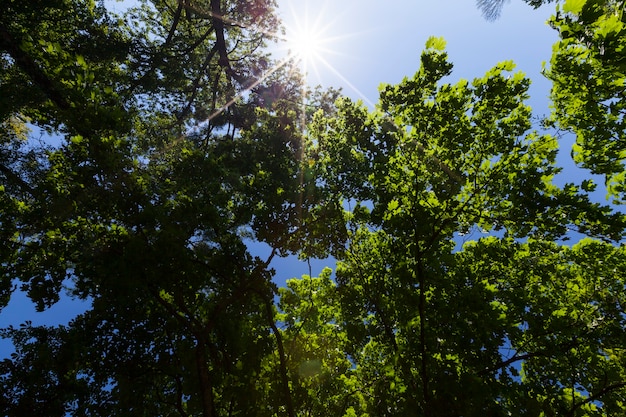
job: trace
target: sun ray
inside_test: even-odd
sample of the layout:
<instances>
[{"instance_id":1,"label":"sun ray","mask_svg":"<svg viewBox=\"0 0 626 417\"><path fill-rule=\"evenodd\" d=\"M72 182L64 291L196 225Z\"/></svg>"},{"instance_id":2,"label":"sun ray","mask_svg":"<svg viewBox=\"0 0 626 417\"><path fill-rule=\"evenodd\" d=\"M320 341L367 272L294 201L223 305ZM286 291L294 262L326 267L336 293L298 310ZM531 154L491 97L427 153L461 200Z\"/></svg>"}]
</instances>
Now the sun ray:
<instances>
[{"instance_id":1,"label":"sun ray","mask_svg":"<svg viewBox=\"0 0 626 417\"><path fill-rule=\"evenodd\" d=\"M208 116L207 118L199 122L199 124L207 123L214 119L225 111L238 100L255 87L264 81L275 72L287 64L292 60L292 57L288 56L281 59L260 77L251 84L237 94L227 102ZM177 138L168 148L169 148L183 140L188 136L189 132L186 132Z\"/></svg>"},{"instance_id":2,"label":"sun ray","mask_svg":"<svg viewBox=\"0 0 626 417\"><path fill-rule=\"evenodd\" d=\"M292 59L289 57L285 57L279 61L273 66L264 74L250 85L243 90L239 92L229 101L224 105L218 109L213 112L205 121L206 122L210 121L225 111L240 98L245 94L264 81L275 72L288 63Z\"/></svg>"},{"instance_id":3,"label":"sun ray","mask_svg":"<svg viewBox=\"0 0 626 417\"><path fill-rule=\"evenodd\" d=\"M336 42L359 35L359 33L338 35L332 35L332 28L340 25L341 21L339 16L329 17L327 10L328 2L324 4L323 8L313 13L309 7L309 2L305 1L302 10L296 11L293 3L289 3L290 19L285 20L285 35L283 36L277 31L271 32L255 26L249 26L223 15L217 15L208 10L190 6L197 12L212 16L227 23L262 33L282 42L284 47L280 48L287 51L286 55L281 59L260 78L238 94L221 107L213 112L206 121L209 121L223 112L245 94L290 61L298 62L305 78L312 70L318 80L322 78L318 64L322 64L359 96L364 102L373 107L374 103L369 99L340 72L332 65L326 57L330 55L342 55L331 46Z\"/></svg>"},{"instance_id":4,"label":"sun ray","mask_svg":"<svg viewBox=\"0 0 626 417\"><path fill-rule=\"evenodd\" d=\"M340 72L334 68L335 67L322 57L320 60L329 70L343 82L359 96L367 105L371 107L375 107L375 103L371 100L344 76Z\"/></svg>"},{"instance_id":5,"label":"sun ray","mask_svg":"<svg viewBox=\"0 0 626 417\"><path fill-rule=\"evenodd\" d=\"M298 2L297 11L293 1L288 3L288 15L283 17L285 28L285 35L280 38L282 44L279 50L291 57L295 63L299 64L305 80L313 76L320 81L324 78L323 72L327 70L340 80L342 84L352 91L369 106L374 107L374 103L332 64L332 56L345 56L350 55L341 52L336 46L347 39L357 37L363 33L351 33L337 34L337 29L346 26L341 23L346 17L330 11L330 3L326 1L313 12L310 7L310 1Z\"/></svg>"},{"instance_id":6,"label":"sun ray","mask_svg":"<svg viewBox=\"0 0 626 417\"><path fill-rule=\"evenodd\" d=\"M314 13L310 11L308 1L299 12L294 9L293 3L289 4L291 19L284 20L285 32L269 32L261 28L243 24L223 15L219 16L207 10L195 8L197 12L212 16L232 25L236 25L250 30L259 32L279 41L280 45L276 51L279 58L277 62L260 77L225 103L219 108L214 110L201 124L209 122L221 114L245 95L281 68L291 62L299 65L302 75L306 78L312 72L319 80L323 79L320 67L326 68L346 86L350 89L369 106L374 107L374 103L369 99L336 68L327 57L334 55L343 55L333 47L335 43L358 35L358 33L339 35L332 34L332 29L341 23L339 16L329 18L326 8L319 10ZM306 102L307 83L303 81L302 90L302 117L304 117ZM305 127L303 118L301 123L304 134ZM325 3L325 7L329 4Z\"/></svg>"}]
</instances>

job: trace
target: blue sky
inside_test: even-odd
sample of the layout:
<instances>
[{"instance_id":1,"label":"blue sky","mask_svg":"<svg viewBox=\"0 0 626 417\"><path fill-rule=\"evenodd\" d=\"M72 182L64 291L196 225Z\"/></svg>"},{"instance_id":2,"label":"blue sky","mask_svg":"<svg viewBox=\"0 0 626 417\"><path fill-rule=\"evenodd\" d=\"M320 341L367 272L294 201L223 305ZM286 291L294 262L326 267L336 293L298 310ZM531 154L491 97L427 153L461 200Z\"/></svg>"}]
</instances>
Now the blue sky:
<instances>
[{"instance_id":1,"label":"blue sky","mask_svg":"<svg viewBox=\"0 0 626 417\"><path fill-rule=\"evenodd\" d=\"M379 83L398 83L405 76L412 76L418 68L420 55L428 36L440 36L446 39L449 56L455 67L451 81L461 78L471 79L481 76L499 61L511 60L533 80L531 105L546 113L549 84L541 75L542 62L550 59L551 48L558 36L545 22L554 10L554 4L535 10L520 0L515 0L505 5L501 17L493 22L485 21L473 0L387 0L383 1L367 0L278 0L280 14L288 28L298 28L308 19L324 29L322 35L330 40L325 46L329 51L322 56L332 68L320 63L315 70L309 71L308 83L331 87L343 87L344 93L355 99L362 99L366 102L377 102Z\"/></svg>"},{"instance_id":2,"label":"blue sky","mask_svg":"<svg viewBox=\"0 0 626 417\"><path fill-rule=\"evenodd\" d=\"M304 26L321 28L322 36L328 40L323 46L329 51L321 53L321 58L314 68L309 69L307 81L312 85L320 84L324 87L341 87L344 94L356 100L361 99L371 107L377 102L379 86L383 83L394 84L415 73L419 66L419 57L429 36L443 37L446 41L450 61L454 64L453 72L447 81L453 83L462 78L470 80L481 76L499 62L511 60L516 64L516 71L521 71L532 81L528 103L532 108L535 116L547 116L550 111L549 95L551 84L542 74L542 68L551 59L552 46L558 39L557 33L546 22L557 9L554 3L534 9L521 0L506 1L500 19L487 22L473 0L383 0L277 0L280 14L288 29L296 30ZM574 138L571 134L559 137L560 145L557 164L565 169L554 180L559 185L569 182L580 183L583 179L592 178L599 187L591 196L603 204L609 203L605 197L604 178L575 167L570 155Z\"/></svg>"},{"instance_id":3,"label":"blue sky","mask_svg":"<svg viewBox=\"0 0 626 417\"><path fill-rule=\"evenodd\" d=\"M278 0L279 11L287 26L292 28L309 21L309 26L318 26L324 29L320 35L329 41L323 46L330 51L321 54L327 65L320 62L309 74L308 82L313 85L320 84L324 87L341 87L344 93L354 99L360 99L371 105L377 101L379 84L384 83L398 83L403 77L413 75L419 66L419 56L429 36L442 36L447 40L449 56L455 67L451 80L478 78L499 61L514 60L519 70L523 71L533 80L530 103L537 114L547 114L550 83L541 76L542 62L549 60L552 45L556 40L556 33L544 23L555 9L553 4L534 10L520 0L514 0L505 6L501 18L490 23L482 17L473 0L375 0ZM44 313L35 313L31 303L22 293L15 293L8 307L0 313L0 327L32 320L34 325L65 323L85 307L79 303L63 301ZM277 259L271 265L280 272L279 280L310 273L308 263L290 259ZM312 274L317 275L325 263L318 261L312 263ZM8 344L0 340L0 359L9 352Z\"/></svg>"},{"instance_id":4,"label":"blue sky","mask_svg":"<svg viewBox=\"0 0 626 417\"><path fill-rule=\"evenodd\" d=\"M288 33L302 27L319 27L323 38L327 39L319 62L308 71L307 83L327 87L341 87L344 94L355 100L361 99L371 107L377 102L379 86L383 83L396 84L404 77L413 75L419 69L419 57L429 36L443 37L446 41L449 58L454 65L453 74L445 81L453 83L463 78L470 80L480 77L499 62L511 60L517 65L515 71L521 71L532 81L528 103L536 116L547 116L550 111L549 104L550 83L541 73L544 66L550 59L553 45L558 39L557 32L548 26L547 21L557 8L554 3L534 9L521 0L512 0L504 5L500 19L487 22L473 0L386 0L382 2L373 0L277 0L279 13L285 23ZM557 162L566 171L557 177L556 182L561 185L591 175L576 168L569 154L574 137L567 135L559 139L561 147ZM604 203L603 177L591 176L599 186L594 196Z\"/></svg>"}]
</instances>

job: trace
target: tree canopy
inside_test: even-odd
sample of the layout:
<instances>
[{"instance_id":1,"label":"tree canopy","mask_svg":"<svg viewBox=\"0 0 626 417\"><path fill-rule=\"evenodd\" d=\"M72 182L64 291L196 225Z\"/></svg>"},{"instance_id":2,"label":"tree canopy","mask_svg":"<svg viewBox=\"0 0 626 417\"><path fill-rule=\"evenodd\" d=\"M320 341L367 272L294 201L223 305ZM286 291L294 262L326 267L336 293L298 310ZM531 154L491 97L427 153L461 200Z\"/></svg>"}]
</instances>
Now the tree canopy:
<instances>
[{"instance_id":1,"label":"tree canopy","mask_svg":"<svg viewBox=\"0 0 626 417\"><path fill-rule=\"evenodd\" d=\"M621 203L626 195L624 161L626 157L623 150L625 137L624 116L626 109L623 99L626 85L626 26L624 22L624 9L626 5L623 1L569 1L563 5L549 23L559 32L560 40L555 46L547 75L553 81L552 98L554 105L552 120L561 128L573 131L576 136L576 143L571 152L575 161L592 172L605 176L609 194Z\"/></svg>"},{"instance_id":2,"label":"tree canopy","mask_svg":"<svg viewBox=\"0 0 626 417\"><path fill-rule=\"evenodd\" d=\"M615 416L626 409L626 286L625 217L616 205L600 204L589 195L596 185L589 179L557 185L558 133L565 130L577 138L571 155L584 170L605 175L608 194L619 204L624 196L623 111L623 1L566 0L549 22L561 35L545 73L552 82L553 113L538 125L527 102L530 80L510 62L497 63L481 77L449 83L453 67L441 38L432 37L426 43L417 72L396 85L382 85L375 109L351 100L335 90L306 90L299 70L268 55L266 46L277 37L275 5L271 0L145 0L119 16L99 2L83 0L10 2L0 12L0 310L15 290L25 291L41 312L58 302L63 293L86 302L89 308L64 326L35 326L28 322L0 329L0 336L12 341L16 351L0 361L0 414L7 416L245 416ZM328 259L329 265L318 277L307 275L276 285L273 259L291 256Z\"/></svg>"}]
</instances>

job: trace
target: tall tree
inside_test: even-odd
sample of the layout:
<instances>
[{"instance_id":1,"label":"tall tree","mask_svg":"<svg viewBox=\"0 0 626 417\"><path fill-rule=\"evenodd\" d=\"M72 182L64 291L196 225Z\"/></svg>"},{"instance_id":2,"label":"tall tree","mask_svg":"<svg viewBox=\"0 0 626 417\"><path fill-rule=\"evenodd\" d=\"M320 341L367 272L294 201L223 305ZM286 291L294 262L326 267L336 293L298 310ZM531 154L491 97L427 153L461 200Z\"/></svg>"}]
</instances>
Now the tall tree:
<instances>
[{"instance_id":1,"label":"tall tree","mask_svg":"<svg viewBox=\"0 0 626 417\"><path fill-rule=\"evenodd\" d=\"M276 24L271 1L144 1L120 18L94 2L63 0L52 2L12 2L0 15L3 90L2 191L2 304L17 281L41 311L55 303L65 286L72 296L91 301L91 308L66 326L52 328L25 326L2 331L16 346L16 355L1 362L2 415L40 414L45 415L201 415L250 414L256 410L263 387L254 386L264 358L281 339L274 321L271 257L298 251L309 213L317 198L301 171L302 147L300 116L302 93L299 77L286 66L273 67L262 48ZM24 121L59 138L60 144L37 149L22 140ZM248 253L246 239L269 243L273 255L263 260Z\"/></svg>"},{"instance_id":2,"label":"tall tree","mask_svg":"<svg viewBox=\"0 0 626 417\"><path fill-rule=\"evenodd\" d=\"M576 142L572 151L573 158L579 165L605 177L609 195L618 203L623 203L626 190L625 157L624 150L626 105L623 100L626 82L626 53L624 47L626 39L625 1L580 1L568 0L549 23L559 32L560 39L557 43L546 74L553 82L551 97L554 104L553 122L560 128L576 134Z\"/></svg>"},{"instance_id":3,"label":"tall tree","mask_svg":"<svg viewBox=\"0 0 626 417\"><path fill-rule=\"evenodd\" d=\"M13 340L16 353L0 362L0 411L6 416L38 415L319 416L423 416L528 415L609 416L623 413L626 388L624 321L626 252L617 244L624 238L625 215L589 200L590 181L555 186L557 139L531 130L531 110L525 102L530 81L509 62L499 63L481 78L445 83L452 70L442 39L429 38L417 73L396 85L382 86L379 105L373 111L332 91L307 94L289 64L272 62L262 51L276 21L271 1L144 1L120 17L93 1L55 0L51 2L12 2L0 12L0 122L0 307L18 284L42 311L57 302L62 291L91 303L87 311L64 326L33 326L29 323L0 330L0 336ZM290 255L337 258L337 270L290 280L279 290L273 282L272 258ZM590 9L605 26L585 26L579 36L621 33L621 23L606 13L619 2L588 2L567 1L564 20L570 22ZM567 128L567 90L559 84L560 56L578 49L559 43L549 74L555 79L555 121ZM38 147L27 129L46 131L57 142ZM621 109L621 97L615 93L608 104L581 97L584 105ZM270 247L265 259L253 254L251 245ZM573 246L564 245L573 231L586 236ZM601 64L576 69L589 77Z\"/></svg>"},{"instance_id":4,"label":"tall tree","mask_svg":"<svg viewBox=\"0 0 626 417\"><path fill-rule=\"evenodd\" d=\"M611 415L621 409L619 403L625 391L621 355L605 355L624 344L618 329L624 324L620 306L613 300L624 300L619 267L625 261L621 250L599 240L584 241L570 249L552 242L572 228L604 240L619 240L623 235L624 217L594 203L573 183L560 188L553 184L557 143L553 137L530 131L530 109L525 103L529 81L520 73L507 74L514 64L501 62L482 78L450 85L440 81L452 71L440 40L432 38L422 56L419 72L395 86L383 87L378 108L373 114L357 103L340 102L337 118L319 117L310 132L317 140L318 159L326 185L354 207L350 216L350 241L337 266L337 290L342 307L343 328L352 347L348 351L368 415L471 415ZM613 259L600 278L585 264L591 251L598 259ZM459 235L494 231L498 237L484 238L459 249Z\"/></svg>"}]
</instances>

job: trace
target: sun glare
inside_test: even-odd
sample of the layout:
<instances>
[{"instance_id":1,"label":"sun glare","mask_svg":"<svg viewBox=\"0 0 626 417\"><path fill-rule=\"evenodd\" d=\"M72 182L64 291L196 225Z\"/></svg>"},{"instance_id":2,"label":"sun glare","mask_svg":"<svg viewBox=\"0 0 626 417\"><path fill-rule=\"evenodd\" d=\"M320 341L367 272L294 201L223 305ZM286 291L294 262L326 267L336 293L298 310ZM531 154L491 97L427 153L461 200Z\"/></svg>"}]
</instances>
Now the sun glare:
<instances>
[{"instance_id":1,"label":"sun glare","mask_svg":"<svg viewBox=\"0 0 626 417\"><path fill-rule=\"evenodd\" d=\"M320 60L324 51L324 40L323 35L319 32L307 27L293 31L287 38L287 48L294 58L302 63L303 67L306 69Z\"/></svg>"},{"instance_id":2,"label":"sun glare","mask_svg":"<svg viewBox=\"0 0 626 417\"><path fill-rule=\"evenodd\" d=\"M324 69L324 78L330 74L352 90L367 104L374 108L373 103L336 68L327 58L331 55L340 56L345 54L339 52L337 46L347 39L355 37L358 33L337 35L331 36L332 28L337 28L345 14L334 12L328 12L329 0L315 1L316 12L310 13L308 0L298 1L294 5L293 1L286 3L291 13L287 16L282 16L284 25L284 31L276 32L262 32L279 41L275 50L277 58L273 66L242 91L240 91L219 107L214 109L202 123L209 122L224 112L239 99L267 79L274 73L288 64L298 64L304 77L302 84L302 107L306 107L307 93L310 83L311 71L316 76L318 85L323 84L320 68ZM245 25L221 16L220 18L225 22L243 27L251 30L255 27ZM181 141L186 134L180 136ZM306 115L303 110L302 116Z\"/></svg>"},{"instance_id":3,"label":"sun glare","mask_svg":"<svg viewBox=\"0 0 626 417\"><path fill-rule=\"evenodd\" d=\"M345 50L346 40L359 37L359 33L355 32L347 33L337 33L344 31L345 27L341 20L347 19L349 15L345 12L338 12L337 7L331 7L330 0L315 1L303 0L284 2L287 11L282 17L285 29L280 49L287 53L286 61L290 61L298 64L308 82L314 80L313 84L323 84L322 80L327 80L329 76L339 79L342 83L355 92L369 105L373 106L372 102L347 79L335 65L334 58L339 57L344 63L351 52Z\"/></svg>"},{"instance_id":4,"label":"sun glare","mask_svg":"<svg viewBox=\"0 0 626 417\"><path fill-rule=\"evenodd\" d=\"M309 8L309 4L306 3L296 8L291 3L290 12L284 19L285 26L284 47L291 59L299 64L305 75L310 75L311 70L318 74L319 67L329 65L325 59L329 54L333 53L332 44L335 39L330 36L331 28L336 25L336 21L326 16L323 8L314 12Z\"/></svg>"}]
</instances>

